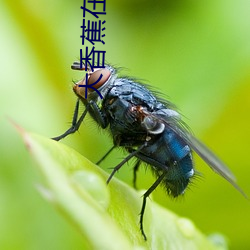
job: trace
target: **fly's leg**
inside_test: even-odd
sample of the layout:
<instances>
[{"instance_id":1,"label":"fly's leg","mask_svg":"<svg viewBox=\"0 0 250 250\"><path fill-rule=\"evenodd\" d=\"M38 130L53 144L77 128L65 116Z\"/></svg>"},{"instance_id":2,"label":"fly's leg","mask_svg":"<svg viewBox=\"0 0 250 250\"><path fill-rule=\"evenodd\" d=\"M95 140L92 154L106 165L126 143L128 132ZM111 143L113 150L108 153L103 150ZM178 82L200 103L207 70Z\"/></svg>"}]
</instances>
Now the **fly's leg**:
<instances>
[{"instance_id":1,"label":"fly's leg","mask_svg":"<svg viewBox=\"0 0 250 250\"><path fill-rule=\"evenodd\" d=\"M144 143L144 144L140 146L137 150L135 150L128 155L125 159L114 168L107 181L107 185L108 184L116 172L127 162L139 152L148 144L146 143Z\"/></svg>"},{"instance_id":2,"label":"fly's leg","mask_svg":"<svg viewBox=\"0 0 250 250\"><path fill-rule=\"evenodd\" d=\"M88 102L89 108L88 110L90 114L95 120L103 129L107 127L108 123L107 124L107 119L103 112L102 112L97 104L97 103L92 100Z\"/></svg>"},{"instance_id":3,"label":"fly's leg","mask_svg":"<svg viewBox=\"0 0 250 250\"><path fill-rule=\"evenodd\" d=\"M79 108L80 100L78 99L76 103L71 127L64 133L61 135L57 137L51 138L54 140L58 141L62 139L70 134L75 133L79 128L87 113L90 112L93 117L101 126L103 128L105 128L107 125L106 118L104 114L102 113L97 104L93 101L88 102L84 111L81 115L79 119L78 118Z\"/></svg>"},{"instance_id":4,"label":"fly's leg","mask_svg":"<svg viewBox=\"0 0 250 250\"><path fill-rule=\"evenodd\" d=\"M144 240L147 240L147 238L143 228L143 219L146 205L146 201L147 197L151 194L162 181L166 174L166 172L165 172L161 175L160 175L150 188L144 193L143 197L143 201L141 210L140 215L140 229L142 234L144 238Z\"/></svg>"},{"instance_id":5,"label":"fly's leg","mask_svg":"<svg viewBox=\"0 0 250 250\"><path fill-rule=\"evenodd\" d=\"M96 161L96 165L98 165L111 153L116 146L115 145L101 158L97 163Z\"/></svg>"},{"instance_id":6,"label":"fly's leg","mask_svg":"<svg viewBox=\"0 0 250 250\"><path fill-rule=\"evenodd\" d=\"M58 141L62 139L70 134L71 134L77 131L79 128L82 122L88 111L88 108L85 109L78 121L77 122L79 110L79 98L76 103L71 127L64 133L62 135L52 138L54 140Z\"/></svg>"},{"instance_id":7,"label":"fly's leg","mask_svg":"<svg viewBox=\"0 0 250 250\"><path fill-rule=\"evenodd\" d=\"M141 161L139 160L137 160L135 165L133 169L133 186L136 190L137 189L136 186L137 172L141 163Z\"/></svg>"}]
</instances>

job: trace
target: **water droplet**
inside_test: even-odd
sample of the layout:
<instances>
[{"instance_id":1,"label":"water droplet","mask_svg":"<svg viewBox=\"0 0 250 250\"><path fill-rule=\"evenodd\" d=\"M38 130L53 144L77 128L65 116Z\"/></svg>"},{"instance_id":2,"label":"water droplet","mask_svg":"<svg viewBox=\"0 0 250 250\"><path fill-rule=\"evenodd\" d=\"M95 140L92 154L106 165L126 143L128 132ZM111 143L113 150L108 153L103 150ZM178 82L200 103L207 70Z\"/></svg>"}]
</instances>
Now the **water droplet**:
<instances>
[{"instance_id":1,"label":"water droplet","mask_svg":"<svg viewBox=\"0 0 250 250\"><path fill-rule=\"evenodd\" d=\"M110 200L110 197L106 182L99 176L94 173L88 171L78 170L80 171L75 171L72 175L73 180L77 185L77 186L81 192L87 192L94 200L98 202L98 204L105 208L107 208L109 204Z\"/></svg>"},{"instance_id":2,"label":"water droplet","mask_svg":"<svg viewBox=\"0 0 250 250\"><path fill-rule=\"evenodd\" d=\"M194 237L195 231L195 227L193 223L189 219L185 218L179 218L177 221L177 226L178 224L179 228L184 235L185 236L189 238L190 238Z\"/></svg>"}]
</instances>

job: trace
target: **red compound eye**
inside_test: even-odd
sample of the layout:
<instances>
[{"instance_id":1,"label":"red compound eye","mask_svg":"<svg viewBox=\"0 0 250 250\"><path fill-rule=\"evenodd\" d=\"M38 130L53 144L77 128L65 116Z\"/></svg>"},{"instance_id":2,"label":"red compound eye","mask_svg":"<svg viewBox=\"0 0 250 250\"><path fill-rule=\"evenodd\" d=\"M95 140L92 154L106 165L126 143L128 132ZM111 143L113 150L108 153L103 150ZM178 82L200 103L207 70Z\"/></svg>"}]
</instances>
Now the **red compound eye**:
<instances>
[{"instance_id":1,"label":"red compound eye","mask_svg":"<svg viewBox=\"0 0 250 250\"><path fill-rule=\"evenodd\" d=\"M111 73L108 69L104 68L102 69L100 69L91 74L88 80L88 85L90 85L95 84L92 86L96 89L97 89L103 85L104 84L105 84L109 77L110 77ZM95 91L93 89L89 89L90 93L91 92ZM99 81L98 82L99 77L100 79ZM102 75L101 79L100 77ZM96 84L93 83L97 82L96 83Z\"/></svg>"}]
</instances>

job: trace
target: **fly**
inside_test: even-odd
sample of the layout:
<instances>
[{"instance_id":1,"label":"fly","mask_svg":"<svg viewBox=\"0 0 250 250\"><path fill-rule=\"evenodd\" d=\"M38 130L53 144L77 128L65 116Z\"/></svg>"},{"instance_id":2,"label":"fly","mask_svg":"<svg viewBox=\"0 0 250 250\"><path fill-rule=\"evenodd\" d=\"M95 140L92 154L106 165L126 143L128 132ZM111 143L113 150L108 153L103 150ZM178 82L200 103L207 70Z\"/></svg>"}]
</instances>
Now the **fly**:
<instances>
[{"instance_id":1,"label":"fly","mask_svg":"<svg viewBox=\"0 0 250 250\"><path fill-rule=\"evenodd\" d=\"M192 157L192 151L194 151L216 172L228 181L240 192L246 197L244 193L236 183L236 179L232 173L222 161L202 143L190 133L181 119L180 114L175 110L175 106L168 101L159 98L144 85L127 78L119 78L116 73L116 69L106 64L105 68L96 69L88 74L84 79L78 82L73 86L73 90L78 98L75 109L71 127L63 134L52 139L58 141L78 130L87 113L89 113L94 120L103 129L108 129L112 136L114 145L98 163L100 163L115 147L121 147L125 148L128 154L123 161L114 168L106 183L109 183L116 172L127 162L134 157L137 159L134 169L134 186L136 181L136 172L142 163L149 165L157 178L148 190L144 193L140 216L140 229L145 240L146 240L146 235L143 228L143 218L146 206L147 197L152 193L159 184L163 185L170 196L175 197L183 194L195 173L194 164ZM85 70L85 65L82 69L79 62L74 62L71 68L75 70ZM84 112L78 118L80 101L84 104L85 108ZM89 85L94 86L98 91L93 88L88 88Z\"/></svg>"}]
</instances>

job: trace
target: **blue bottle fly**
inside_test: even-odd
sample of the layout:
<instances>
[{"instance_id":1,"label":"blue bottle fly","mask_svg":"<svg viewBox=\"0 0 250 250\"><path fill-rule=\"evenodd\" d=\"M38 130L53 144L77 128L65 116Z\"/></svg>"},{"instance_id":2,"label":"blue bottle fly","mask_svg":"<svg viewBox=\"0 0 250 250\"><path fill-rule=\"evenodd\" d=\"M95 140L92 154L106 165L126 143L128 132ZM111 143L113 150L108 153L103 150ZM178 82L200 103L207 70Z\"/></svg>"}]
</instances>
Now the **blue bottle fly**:
<instances>
[{"instance_id":1,"label":"blue bottle fly","mask_svg":"<svg viewBox=\"0 0 250 250\"><path fill-rule=\"evenodd\" d=\"M88 74L85 78L74 85L73 90L78 98L75 109L72 125L65 133L53 139L58 141L77 130L88 112L100 127L104 129L108 129L112 136L114 145L98 163L100 163L115 147L124 147L128 153L127 157L119 164L115 167L107 181L108 184L113 176L126 162L135 157L137 159L134 169L134 186L136 179L136 173L141 163L145 163L150 166L156 178L156 180L143 196L143 201L140 216L140 229L145 240L146 240L146 235L143 228L143 219L147 198L159 184L163 185L170 196L175 197L183 194L195 173L192 155L193 150L216 172L228 181L238 190L244 195L244 193L236 183L234 176L221 160L216 157L210 150L190 133L181 119L179 113L175 110L175 106L168 101L158 98L156 94L148 89L148 87L131 79L118 77L114 68L108 65L103 68L96 69ZM72 64L72 69L79 70L85 70L80 67L80 63L76 62ZM85 107L84 111L79 117L79 105L81 101Z\"/></svg>"}]
</instances>

